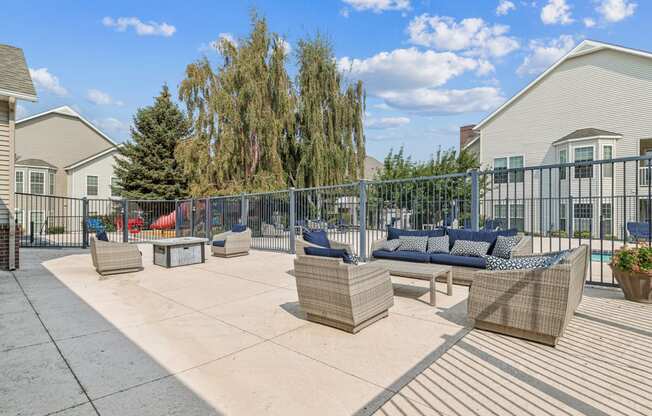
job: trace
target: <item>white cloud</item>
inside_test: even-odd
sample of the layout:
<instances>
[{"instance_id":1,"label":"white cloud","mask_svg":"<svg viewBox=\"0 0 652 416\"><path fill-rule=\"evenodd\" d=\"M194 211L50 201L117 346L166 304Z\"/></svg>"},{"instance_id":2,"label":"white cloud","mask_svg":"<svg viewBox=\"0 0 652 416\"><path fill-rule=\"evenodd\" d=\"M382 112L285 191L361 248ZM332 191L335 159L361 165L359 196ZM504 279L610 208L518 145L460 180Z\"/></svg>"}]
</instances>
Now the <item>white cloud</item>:
<instances>
[{"instance_id":1,"label":"white cloud","mask_svg":"<svg viewBox=\"0 0 652 416\"><path fill-rule=\"evenodd\" d=\"M488 62L461 56L451 52L420 51L415 48L408 49L397 49L390 52L381 52L369 58L363 59L355 59L344 57L338 60L338 67L340 71L350 74L352 78L364 80L366 89L372 94L389 88L394 89L411 89L425 87L435 87L443 85L450 79L469 71L478 71L485 73L493 68Z\"/></svg>"},{"instance_id":2,"label":"white cloud","mask_svg":"<svg viewBox=\"0 0 652 416\"><path fill-rule=\"evenodd\" d=\"M285 55L289 55L291 53L292 49L292 47L290 43L284 39L280 38L279 37L279 42L281 47L283 48L284 52Z\"/></svg>"},{"instance_id":3,"label":"white cloud","mask_svg":"<svg viewBox=\"0 0 652 416\"><path fill-rule=\"evenodd\" d=\"M18 103L17 105L16 103L16 111L15 118L18 119L16 120L21 119L27 116L28 112L27 110L22 104Z\"/></svg>"},{"instance_id":4,"label":"white cloud","mask_svg":"<svg viewBox=\"0 0 652 416\"><path fill-rule=\"evenodd\" d=\"M218 41L225 40L231 43L236 46L238 45L238 42L236 38L232 33L224 32L223 33L219 33L218 37Z\"/></svg>"},{"instance_id":5,"label":"white cloud","mask_svg":"<svg viewBox=\"0 0 652 416\"><path fill-rule=\"evenodd\" d=\"M596 10L607 22L618 22L634 14L637 4L628 0L601 0Z\"/></svg>"},{"instance_id":6,"label":"white cloud","mask_svg":"<svg viewBox=\"0 0 652 416\"><path fill-rule=\"evenodd\" d=\"M50 73L47 68L41 68L35 69L29 68L29 72L32 79L35 84L39 87L60 96L64 96L68 94L68 92L60 83L58 77Z\"/></svg>"},{"instance_id":7,"label":"white cloud","mask_svg":"<svg viewBox=\"0 0 652 416\"><path fill-rule=\"evenodd\" d=\"M370 10L376 13L380 13L384 11L399 10L408 10L410 7L410 0L341 0L345 3L349 5L354 9L358 11L363 11Z\"/></svg>"},{"instance_id":8,"label":"white cloud","mask_svg":"<svg viewBox=\"0 0 652 416\"><path fill-rule=\"evenodd\" d=\"M390 117L370 118L372 117L365 119L365 127L369 129L383 129L394 128L402 126L408 124L411 120L407 117Z\"/></svg>"},{"instance_id":9,"label":"white cloud","mask_svg":"<svg viewBox=\"0 0 652 416\"><path fill-rule=\"evenodd\" d=\"M380 94L387 104L395 108L417 113L438 114L465 113L463 112L488 111L494 109L504 101L499 89L492 87L476 87L474 88L460 90L456 89L447 90L443 89L423 88L413 90L397 91L387 91Z\"/></svg>"},{"instance_id":10,"label":"white cloud","mask_svg":"<svg viewBox=\"0 0 652 416\"><path fill-rule=\"evenodd\" d=\"M119 134L123 134L129 131L129 125L115 118L111 117L100 119L96 119L92 121L94 125L98 127L101 130L107 133Z\"/></svg>"},{"instance_id":11,"label":"white cloud","mask_svg":"<svg viewBox=\"0 0 652 416\"><path fill-rule=\"evenodd\" d=\"M541 9L540 18L544 24L569 24L574 21L571 15L570 6L566 2L566 0L549 0L546 6Z\"/></svg>"},{"instance_id":12,"label":"white cloud","mask_svg":"<svg viewBox=\"0 0 652 416\"><path fill-rule=\"evenodd\" d=\"M345 7L343 8L341 8L339 13L341 13L339 14L345 18L348 18L350 15L349 9Z\"/></svg>"},{"instance_id":13,"label":"white cloud","mask_svg":"<svg viewBox=\"0 0 652 416\"><path fill-rule=\"evenodd\" d=\"M591 28L595 26L596 24L595 20L592 18L584 18L583 21L584 26L588 28Z\"/></svg>"},{"instance_id":14,"label":"white cloud","mask_svg":"<svg viewBox=\"0 0 652 416\"><path fill-rule=\"evenodd\" d=\"M91 102L97 105L112 105L110 104L121 106L125 104L121 101L113 99L109 94L104 92L97 89L89 89L87 92L87 99Z\"/></svg>"},{"instance_id":15,"label":"white cloud","mask_svg":"<svg viewBox=\"0 0 652 416\"><path fill-rule=\"evenodd\" d=\"M120 17L116 19L107 16L102 19L102 24L106 27L112 27L121 32L125 31L131 26L139 36L156 36L171 37L176 31L175 27L165 22L159 23L154 21L144 22L136 17Z\"/></svg>"},{"instance_id":16,"label":"white cloud","mask_svg":"<svg viewBox=\"0 0 652 416\"><path fill-rule=\"evenodd\" d=\"M496 14L500 16L508 14L510 10L515 10L516 8L515 4L511 1L507 0L500 0L498 5L496 9Z\"/></svg>"},{"instance_id":17,"label":"white cloud","mask_svg":"<svg viewBox=\"0 0 652 416\"><path fill-rule=\"evenodd\" d=\"M416 17L411 21L407 29L411 42L418 45L435 48L440 50L465 51L470 55L501 57L519 48L519 42L514 38L506 35L509 30L509 26L503 25L490 25L480 18L466 18L457 23L453 18L444 16L432 16L426 13Z\"/></svg>"},{"instance_id":18,"label":"white cloud","mask_svg":"<svg viewBox=\"0 0 652 416\"><path fill-rule=\"evenodd\" d=\"M568 52L574 47L576 42L573 36L569 35L562 35L557 38L552 39L547 42L540 40L532 40L529 45L530 53L518 68L516 72L520 76L538 74L542 72Z\"/></svg>"}]
</instances>

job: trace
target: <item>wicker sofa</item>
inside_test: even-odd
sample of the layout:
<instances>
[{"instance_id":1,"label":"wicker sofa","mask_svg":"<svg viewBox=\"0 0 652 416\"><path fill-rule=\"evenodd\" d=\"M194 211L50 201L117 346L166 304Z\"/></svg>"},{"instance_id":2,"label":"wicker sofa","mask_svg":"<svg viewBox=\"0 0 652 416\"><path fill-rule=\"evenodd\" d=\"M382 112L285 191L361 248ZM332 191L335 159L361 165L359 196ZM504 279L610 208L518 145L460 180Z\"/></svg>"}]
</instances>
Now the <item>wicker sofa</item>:
<instances>
[{"instance_id":1,"label":"wicker sofa","mask_svg":"<svg viewBox=\"0 0 652 416\"><path fill-rule=\"evenodd\" d=\"M468 316L474 320L474 327L530 340L554 346L563 333L581 300L589 261L589 250L586 244L572 250L566 258L557 264L545 269L494 271L485 270L476 272L470 290L468 305Z\"/></svg>"},{"instance_id":2,"label":"wicker sofa","mask_svg":"<svg viewBox=\"0 0 652 416\"><path fill-rule=\"evenodd\" d=\"M211 248L213 256L222 257L232 257L248 255L251 243L251 229L247 228L246 230L240 232L228 231L215 235L213 237Z\"/></svg>"},{"instance_id":3,"label":"wicker sofa","mask_svg":"<svg viewBox=\"0 0 652 416\"><path fill-rule=\"evenodd\" d=\"M93 265L98 273L103 276L115 274L129 273L143 270L142 256L137 246L133 244L112 242L101 241L91 236L90 239L90 248Z\"/></svg>"},{"instance_id":4,"label":"wicker sofa","mask_svg":"<svg viewBox=\"0 0 652 416\"><path fill-rule=\"evenodd\" d=\"M393 304L393 289L389 273L384 269L371 264L359 265L346 264L339 258L322 257L305 254L304 248L315 245L298 238L296 244L297 255L294 261L294 270L300 306L310 321L334 327L351 333L355 333L388 315L388 310ZM331 241L331 248L342 248L350 252L349 246Z\"/></svg>"},{"instance_id":5,"label":"wicker sofa","mask_svg":"<svg viewBox=\"0 0 652 416\"><path fill-rule=\"evenodd\" d=\"M448 255L430 255L426 253L415 253L423 256L423 261L416 260L422 263L441 264L450 265L453 270L453 280L454 284L470 286L473 281L476 272L484 269L483 260L480 258L469 258L458 256L452 256L460 259L455 259ZM532 237L518 234L520 238L518 244L511 250L511 256L517 256L532 255ZM386 240L382 239L373 242L371 248L371 261L382 257L375 257L381 253L377 252ZM465 266L448 262L441 262L435 259L439 257L446 259L459 260L460 263L467 261L475 266ZM439 281L445 282L445 276L436 278ZM413 253L407 252L410 253L406 258L408 260ZM398 261L405 260L403 259L395 259Z\"/></svg>"}]
</instances>

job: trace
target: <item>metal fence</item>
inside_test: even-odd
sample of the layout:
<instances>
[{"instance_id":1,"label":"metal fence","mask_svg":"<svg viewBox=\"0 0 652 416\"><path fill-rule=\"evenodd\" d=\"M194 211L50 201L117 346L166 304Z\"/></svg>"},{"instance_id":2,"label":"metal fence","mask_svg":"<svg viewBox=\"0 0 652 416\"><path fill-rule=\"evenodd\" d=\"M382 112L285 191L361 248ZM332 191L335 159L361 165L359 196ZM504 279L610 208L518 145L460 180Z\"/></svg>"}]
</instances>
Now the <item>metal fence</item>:
<instances>
[{"instance_id":1,"label":"metal fence","mask_svg":"<svg viewBox=\"0 0 652 416\"><path fill-rule=\"evenodd\" d=\"M259 193L171 201L151 200L82 199L16 193L16 220L22 227L22 247L87 247L89 236L102 229L112 241L140 242L176 236L199 236L209 238L218 233L229 230L234 224L245 223L252 231L252 248L293 252L296 239L303 229L324 229L331 239L349 244L354 252L363 258L367 257L373 241L384 238L388 226L406 229L430 229L438 227L471 228L514 228L533 237L535 253L561 250L587 244L591 251L589 283L614 285L608 264L614 252L627 242L652 241L652 157L632 157L610 160L581 162L509 169L498 169L437 176L383 181L362 181L350 184Z\"/></svg>"}]
</instances>

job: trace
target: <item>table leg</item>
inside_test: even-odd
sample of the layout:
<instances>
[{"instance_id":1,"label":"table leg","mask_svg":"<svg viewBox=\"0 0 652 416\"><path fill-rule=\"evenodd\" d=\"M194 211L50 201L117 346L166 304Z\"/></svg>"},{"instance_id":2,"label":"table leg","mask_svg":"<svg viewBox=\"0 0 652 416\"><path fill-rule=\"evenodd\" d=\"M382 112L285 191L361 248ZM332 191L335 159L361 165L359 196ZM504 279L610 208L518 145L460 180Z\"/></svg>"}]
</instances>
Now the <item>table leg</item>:
<instances>
[{"instance_id":1,"label":"table leg","mask_svg":"<svg viewBox=\"0 0 652 416\"><path fill-rule=\"evenodd\" d=\"M452 296L453 294L453 281L452 270L449 270L447 274L447 294L448 296Z\"/></svg>"},{"instance_id":2,"label":"table leg","mask_svg":"<svg viewBox=\"0 0 652 416\"><path fill-rule=\"evenodd\" d=\"M430 305L432 306L436 306L436 278L437 277L433 276L430 281Z\"/></svg>"}]
</instances>

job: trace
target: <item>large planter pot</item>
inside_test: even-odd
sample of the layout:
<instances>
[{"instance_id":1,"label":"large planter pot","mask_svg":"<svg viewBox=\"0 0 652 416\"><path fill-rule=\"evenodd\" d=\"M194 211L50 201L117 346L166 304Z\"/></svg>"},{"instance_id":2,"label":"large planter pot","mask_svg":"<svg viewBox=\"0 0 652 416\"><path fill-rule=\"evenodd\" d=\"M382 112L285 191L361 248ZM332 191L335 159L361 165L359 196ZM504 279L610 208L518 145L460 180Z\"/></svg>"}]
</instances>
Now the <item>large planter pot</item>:
<instances>
[{"instance_id":1,"label":"large planter pot","mask_svg":"<svg viewBox=\"0 0 652 416\"><path fill-rule=\"evenodd\" d=\"M611 266L613 274L620 286L626 299L632 301L644 303L652 303L652 274L637 272L631 272L620 270L612 266Z\"/></svg>"}]
</instances>

